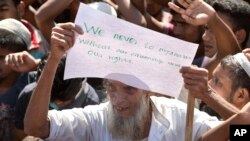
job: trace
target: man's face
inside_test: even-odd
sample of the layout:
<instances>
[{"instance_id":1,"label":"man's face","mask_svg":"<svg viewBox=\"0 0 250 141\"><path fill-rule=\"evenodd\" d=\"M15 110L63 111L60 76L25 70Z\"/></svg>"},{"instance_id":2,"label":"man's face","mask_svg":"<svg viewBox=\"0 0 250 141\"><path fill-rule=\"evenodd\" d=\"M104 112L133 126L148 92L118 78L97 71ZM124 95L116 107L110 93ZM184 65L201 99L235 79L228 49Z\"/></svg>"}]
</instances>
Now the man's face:
<instances>
[{"instance_id":1,"label":"man's face","mask_svg":"<svg viewBox=\"0 0 250 141\"><path fill-rule=\"evenodd\" d=\"M107 80L107 93L110 98L110 100L114 110L122 117L127 118L135 115L136 112L139 107L139 105L141 98L145 91L129 86L120 82L111 80Z\"/></svg>"},{"instance_id":2,"label":"man's face","mask_svg":"<svg viewBox=\"0 0 250 141\"><path fill-rule=\"evenodd\" d=\"M10 52L11 54L11 52L5 49L1 49L0 47L0 83L11 75L13 75L11 74L15 72L12 70L12 69L5 65L5 61L3 60L5 60L5 56L9 54Z\"/></svg>"},{"instance_id":3,"label":"man's face","mask_svg":"<svg viewBox=\"0 0 250 141\"><path fill-rule=\"evenodd\" d=\"M234 94L232 90L232 80L227 76L229 76L229 72L228 68L225 68L223 69L220 64L215 68L212 78L209 82L210 87L218 94L228 101L228 102L233 103L232 99L234 98L232 97Z\"/></svg>"},{"instance_id":4,"label":"man's face","mask_svg":"<svg viewBox=\"0 0 250 141\"><path fill-rule=\"evenodd\" d=\"M0 20L10 18L18 19L18 14L17 9L14 4L12 0L0 0Z\"/></svg>"},{"instance_id":5,"label":"man's face","mask_svg":"<svg viewBox=\"0 0 250 141\"><path fill-rule=\"evenodd\" d=\"M117 81L114 81L108 80L107 85L107 91L109 98L110 96L110 101L108 109L108 128L113 137L116 138L126 140L137 140L142 138L145 137L145 129L149 131L150 124L150 109L149 98L145 91L129 86Z\"/></svg>"},{"instance_id":6,"label":"man's face","mask_svg":"<svg viewBox=\"0 0 250 141\"><path fill-rule=\"evenodd\" d=\"M241 37L238 37L237 33L243 28L237 29L236 30L236 26L235 28L232 20L228 15L227 15L223 13L218 12L219 17L223 20L223 21L233 32L234 33L236 38L240 45L243 45L241 44L245 41L245 37L244 39L241 39Z\"/></svg>"},{"instance_id":7,"label":"man's face","mask_svg":"<svg viewBox=\"0 0 250 141\"><path fill-rule=\"evenodd\" d=\"M202 30L200 26L194 26L185 22L185 21L181 16L180 14L175 14L177 13L173 14L173 18L172 22L174 26L173 33L175 37L189 42L195 43L199 43L201 39L202 35Z\"/></svg>"},{"instance_id":8,"label":"man's face","mask_svg":"<svg viewBox=\"0 0 250 141\"><path fill-rule=\"evenodd\" d=\"M203 44L204 46L205 56L212 57L216 54L217 50L216 41L216 39L214 35L207 25L205 27L205 31L203 35L202 36Z\"/></svg>"},{"instance_id":9,"label":"man's face","mask_svg":"<svg viewBox=\"0 0 250 141\"><path fill-rule=\"evenodd\" d=\"M212 57L216 54L217 50L217 46L216 39L213 32L211 30L208 26L205 26L205 31L203 35L202 36L205 52L205 56ZM219 17L224 21L226 25L228 25L230 29L233 29L233 26L231 21L229 17L226 15L222 13L218 12Z\"/></svg>"}]
</instances>

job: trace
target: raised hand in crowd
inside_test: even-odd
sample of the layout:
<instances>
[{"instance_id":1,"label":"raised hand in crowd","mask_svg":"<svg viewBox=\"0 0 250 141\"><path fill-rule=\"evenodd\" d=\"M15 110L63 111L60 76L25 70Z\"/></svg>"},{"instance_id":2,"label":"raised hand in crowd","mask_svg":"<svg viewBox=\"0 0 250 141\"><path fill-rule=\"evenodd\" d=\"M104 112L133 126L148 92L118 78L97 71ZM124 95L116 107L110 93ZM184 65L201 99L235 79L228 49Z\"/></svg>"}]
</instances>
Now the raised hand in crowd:
<instances>
[{"instance_id":1,"label":"raised hand in crowd","mask_svg":"<svg viewBox=\"0 0 250 141\"><path fill-rule=\"evenodd\" d=\"M216 13L214 9L202 0L177 0L179 4L183 6L184 8L178 6L172 2L169 2L169 7L178 13L180 13L184 19L185 19L187 23L195 25L202 25L206 24L211 20L209 19L214 18L215 14Z\"/></svg>"},{"instance_id":2,"label":"raised hand in crowd","mask_svg":"<svg viewBox=\"0 0 250 141\"><path fill-rule=\"evenodd\" d=\"M30 71L34 71L36 70L38 65L40 61L40 59L36 59L26 51L22 51L22 52L15 53L11 53L6 56L5 59L5 64L15 71L20 72L26 73Z\"/></svg>"},{"instance_id":3,"label":"raised hand in crowd","mask_svg":"<svg viewBox=\"0 0 250 141\"><path fill-rule=\"evenodd\" d=\"M77 11L79 3L79 0L50 0L48 1L47 1L40 6L36 13L35 18L38 26L40 30L48 41L50 41L51 33L52 29L55 25L55 18L61 14L62 14L63 11L67 9L70 9L70 16L74 18ZM68 21L63 21L66 22L73 22L74 19L64 19ZM70 21L71 20L73 21Z\"/></svg>"},{"instance_id":4,"label":"raised hand in crowd","mask_svg":"<svg viewBox=\"0 0 250 141\"><path fill-rule=\"evenodd\" d=\"M71 48L74 43L74 32L77 32L78 34L82 34L83 32L80 27L72 23L64 23L62 24L58 24L52 29L51 44L51 52L47 60L46 66L43 71L43 72L38 81L38 84L35 90L32 95L29 105L26 112L24 121L25 129L24 129L27 134L31 134L35 136L41 137L45 137L48 136L49 132L47 117L49 106L51 94L51 88L53 84L54 76L56 72L57 67L61 59L65 53L69 48ZM37 118L36 119L32 118L35 112L37 116ZM39 129L43 129L44 130L39 130Z\"/></svg>"},{"instance_id":5,"label":"raised hand in crowd","mask_svg":"<svg viewBox=\"0 0 250 141\"><path fill-rule=\"evenodd\" d=\"M63 24L58 24L52 29L51 42L51 44L52 48L50 57L51 56L55 57L55 58L60 60L61 58L69 48L73 46L74 42L74 31L80 34L84 33L83 32L82 29L78 26L72 23L61 23Z\"/></svg>"},{"instance_id":6,"label":"raised hand in crowd","mask_svg":"<svg viewBox=\"0 0 250 141\"><path fill-rule=\"evenodd\" d=\"M212 78L212 72L224 57L231 54L232 55L237 53L241 51L240 45L239 44L234 34L230 28L225 24L217 14L215 10L212 7L202 0L177 0L179 4L184 7L182 7L178 6L172 2L169 2L169 7L178 13L180 13L187 23L193 24L196 25L206 25L210 28L218 42L216 42L217 46L217 52L215 55L205 67L207 69L208 69L209 74L209 78Z\"/></svg>"}]
</instances>

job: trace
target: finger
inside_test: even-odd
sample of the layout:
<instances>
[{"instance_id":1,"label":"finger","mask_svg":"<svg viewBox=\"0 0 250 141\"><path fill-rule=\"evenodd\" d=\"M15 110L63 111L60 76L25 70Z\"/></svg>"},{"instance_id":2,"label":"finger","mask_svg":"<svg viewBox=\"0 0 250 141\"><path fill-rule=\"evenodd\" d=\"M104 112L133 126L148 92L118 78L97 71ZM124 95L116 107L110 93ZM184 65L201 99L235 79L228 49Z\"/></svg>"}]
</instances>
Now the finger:
<instances>
[{"instance_id":1,"label":"finger","mask_svg":"<svg viewBox=\"0 0 250 141\"><path fill-rule=\"evenodd\" d=\"M61 40L62 41L63 39L65 43L66 41L69 47L73 46L73 39L75 39L71 36L67 36L69 35L62 34L55 32L53 32L53 36L58 37L56 38Z\"/></svg>"},{"instance_id":2,"label":"finger","mask_svg":"<svg viewBox=\"0 0 250 141\"><path fill-rule=\"evenodd\" d=\"M188 8L190 9L194 9L198 7L202 4L202 1L198 0L193 0L190 4Z\"/></svg>"},{"instance_id":3,"label":"finger","mask_svg":"<svg viewBox=\"0 0 250 141\"><path fill-rule=\"evenodd\" d=\"M247 48L242 51L244 53L250 53L250 48Z\"/></svg>"},{"instance_id":4,"label":"finger","mask_svg":"<svg viewBox=\"0 0 250 141\"><path fill-rule=\"evenodd\" d=\"M195 0L187 0L185 1L189 4L193 2Z\"/></svg>"},{"instance_id":5,"label":"finger","mask_svg":"<svg viewBox=\"0 0 250 141\"><path fill-rule=\"evenodd\" d=\"M207 90L208 86L206 83L198 83L194 81L192 83L191 81L187 83L183 83L189 88L192 88L192 90L200 91L201 92L205 92L203 91Z\"/></svg>"},{"instance_id":6,"label":"finger","mask_svg":"<svg viewBox=\"0 0 250 141\"><path fill-rule=\"evenodd\" d=\"M189 79L201 82L203 81L207 83L208 79L208 75L206 74L195 74L189 73L185 73L181 76L183 76L184 80Z\"/></svg>"},{"instance_id":7,"label":"finger","mask_svg":"<svg viewBox=\"0 0 250 141\"><path fill-rule=\"evenodd\" d=\"M7 65L11 67L15 66L14 65L13 60L13 56L14 55L10 54L5 57L7 57L6 62Z\"/></svg>"},{"instance_id":8,"label":"finger","mask_svg":"<svg viewBox=\"0 0 250 141\"><path fill-rule=\"evenodd\" d=\"M187 84L185 84L184 87L190 91L197 91L195 92L201 91L196 87L198 86Z\"/></svg>"},{"instance_id":9,"label":"finger","mask_svg":"<svg viewBox=\"0 0 250 141\"><path fill-rule=\"evenodd\" d=\"M18 55L17 58L17 60L19 64L20 65L24 64L23 57L24 57L26 56Z\"/></svg>"},{"instance_id":10,"label":"finger","mask_svg":"<svg viewBox=\"0 0 250 141\"><path fill-rule=\"evenodd\" d=\"M206 85L208 84L208 77L207 76L203 76L191 75L187 75L182 77L185 78L183 80L185 84L191 84L195 85L199 84Z\"/></svg>"},{"instance_id":11,"label":"finger","mask_svg":"<svg viewBox=\"0 0 250 141\"><path fill-rule=\"evenodd\" d=\"M206 85L208 84L207 78L205 77L200 76L196 76L192 78L191 77L189 78L186 77L183 79L184 83L191 84L195 84L195 85L199 84Z\"/></svg>"},{"instance_id":12,"label":"finger","mask_svg":"<svg viewBox=\"0 0 250 141\"><path fill-rule=\"evenodd\" d=\"M182 8L178 6L171 2L168 3L168 4L171 9L180 14L184 14L185 12L186 11Z\"/></svg>"},{"instance_id":13,"label":"finger","mask_svg":"<svg viewBox=\"0 0 250 141\"><path fill-rule=\"evenodd\" d=\"M202 95L199 95L204 92L204 90L199 88L200 87L198 87L194 85L184 85L184 87L190 91L191 91L192 94L194 94L194 97L199 98L201 98Z\"/></svg>"},{"instance_id":14,"label":"finger","mask_svg":"<svg viewBox=\"0 0 250 141\"><path fill-rule=\"evenodd\" d=\"M18 59L18 55L14 54L10 55L13 56L11 58L12 64L14 67L18 67L19 65Z\"/></svg>"},{"instance_id":15,"label":"finger","mask_svg":"<svg viewBox=\"0 0 250 141\"><path fill-rule=\"evenodd\" d=\"M5 65L6 65L12 69L15 70L16 68L16 66L14 62L13 61L14 56L11 54L10 54L6 56L5 59Z\"/></svg>"},{"instance_id":16,"label":"finger","mask_svg":"<svg viewBox=\"0 0 250 141\"><path fill-rule=\"evenodd\" d=\"M5 65L10 66L10 62L9 59L10 61L9 55L6 55L4 61L5 61Z\"/></svg>"},{"instance_id":17,"label":"finger","mask_svg":"<svg viewBox=\"0 0 250 141\"><path fill-rule=\"evenodd\" d=\"M204 75L208 74L208 70L203 68L199 68L194 66L189 66L187 67L183 67L180 69L180 73L185 74L186 73L197 74Z\"/></svg>"},{"instance_id":18,"label":"finger","mask_svg":"<svg viewBox=\"0 0 250 141\"><path fill-rule=\"evenodd\" d=\"M63 39L59 39L59 38L53 35L52 37L51 35L51 40L57 41L55 42L57 43L53 46L60 46L58 47L64 51L64 52L70 48L70 45L69 47L68 42Z\"/></svg>"},{"instance_id":19,"label":"finger","mask_svg":"<svg viewBox=\"0 0 250 141\"><path fill-rule=\"evenodd\" d=\"M54 28L53 28L52 32L55 33L56 33L69 36L73 37L74 36L74 32L72 30L68 29L64 29L60 27L56 27Z\"/></svg>"},{"instance_id":20,"label":"finger","mask_svg":"<svg viewBox=\"0 0 250 141\"><path fill-rule=\"evenodd\" d=\"M185 0L177 0L177 3L185 8L188 8L189 6L189 2L188 2ZM175 1L175 3L176 3L176 2Z\"/></svg>"},{"instance_id":21,"label":"finger","mask_svg":"<svg viewBox=\"0 0 250 141\"><path fill-rule=\"evenodd\" d=\"M72 30L78 33L79 34L83 34L83 31L80 26L77 25L73 23L69 22L70 23L57 24L57 26L63 28L63 29L67 29Z\"/></svg>"},{"instance_id":22,"label":"finger","mask_svg":"<svg viewBox=\"0 0 250 141\"><path fill-rule=\"evenodd\" d=\"M184 79L184 83L190 85L196 85L197 81L198 80L188 79Z\"/></svg>"}]
</instances>

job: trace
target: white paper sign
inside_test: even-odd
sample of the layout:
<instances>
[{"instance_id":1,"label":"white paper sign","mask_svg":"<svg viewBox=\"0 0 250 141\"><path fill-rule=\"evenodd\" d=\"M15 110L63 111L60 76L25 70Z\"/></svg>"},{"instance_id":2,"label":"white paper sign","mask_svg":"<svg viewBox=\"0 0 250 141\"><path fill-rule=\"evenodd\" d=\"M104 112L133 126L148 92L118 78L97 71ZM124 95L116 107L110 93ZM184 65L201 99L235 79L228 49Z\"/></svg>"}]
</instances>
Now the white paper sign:
<instances>
[{"instance_id":1,"label":"white paper sign","mask_svg":"<svg viewBox=\"0 0 250 141\"><path fill-rule=\"evenodd\" d=\"M184 81L178 70L183 66L189 66L194 58L198 45L182 41L160 33L141 27L93 9L84 4L81 4L76 18L75 23L83 29L85 33L76 37L75 43L73 47L69 52L67 57L65 73L65 79L80 77L88 77L107 78L120 81L126 84L139 88L163 94L177 97L179 94Z\"/></svg>"}]
</instances>

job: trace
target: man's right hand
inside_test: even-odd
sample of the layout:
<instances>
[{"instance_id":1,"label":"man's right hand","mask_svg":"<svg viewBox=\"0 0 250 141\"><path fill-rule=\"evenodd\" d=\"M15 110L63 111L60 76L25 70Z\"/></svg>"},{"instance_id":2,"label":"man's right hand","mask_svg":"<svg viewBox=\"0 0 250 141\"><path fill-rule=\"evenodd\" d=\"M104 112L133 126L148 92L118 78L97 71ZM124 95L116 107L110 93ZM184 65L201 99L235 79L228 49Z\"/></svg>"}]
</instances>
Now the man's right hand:
<instances>
[{"instance_id":1,"label":"man's right hand","mask_svg":"<svg viewBox=\"0 0 250 141\"><path fill-rule=\"evenodd\" d=\"M184 80L184 84L185 88L189 90L193 95L194 93L194 97L201 99L203 99L205 93L208 92L208 72L207 70L203 68L199 68L194 66L189 66L191 67L182 67L180 70L180 74L181 72Z\"/></svg>"},{"instance_id":2,"label":"man's right hand","mask_svg":"<svg viewBox=\"0 0 250 141\"><path fill-rule=\"evenodd\" d=\"M23 52L12 53L8 54L5 58L5 64L15 71L19 72L23 72L26 73L32 71L36 71L38 65L40 61L40 59L36 59L32 56L26 51L21 51Z\"/></svg>"},{"instance_id":3,"label":"man's right hand","mask_svg":"<svg viewBox=\"0 0 250 141\"><path fill-rule=\"evenodd\" d=\"M58 24L52 29L51 42L51 52L50 57L52 57L58 61L60 60L67 50L73 46L74 42L74 31L78 33L79 34L83 34L83 32L81 28L73 23L60 23L62 24Z\"/></svg>"}]
</instances>

